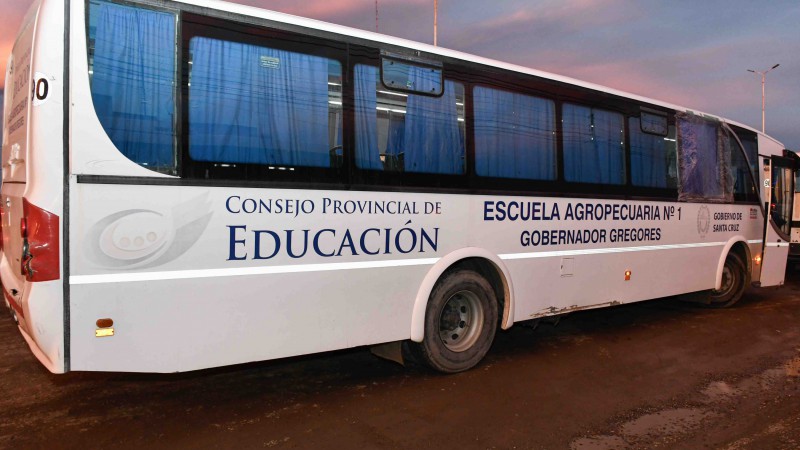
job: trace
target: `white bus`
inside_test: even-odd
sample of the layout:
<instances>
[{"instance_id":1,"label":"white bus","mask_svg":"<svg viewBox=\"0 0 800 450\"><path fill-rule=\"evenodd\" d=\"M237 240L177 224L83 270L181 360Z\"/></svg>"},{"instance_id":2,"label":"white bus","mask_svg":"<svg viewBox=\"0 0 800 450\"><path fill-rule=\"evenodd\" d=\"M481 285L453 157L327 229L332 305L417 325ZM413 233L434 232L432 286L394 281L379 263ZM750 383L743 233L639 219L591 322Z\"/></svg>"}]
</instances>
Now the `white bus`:
<instances>
[{"instance_id":1,"label":"white bus","mask_svg":"<svg viewBox=\"0 0 800 450\"><path fill-rule=\"evenodd\" d=\"M790 242L789 259L795 263L800 262L800 188L797 186L800 181L800 172L796 171L795 174L795 181L793 199ZM787 155L794 159L796 169L800 164L798 161L800 157L796 152L788 151Z\"/></svg>"},{"instance_id":2,"label":"white bus","mask_svg":"<svg viewBox=\"0 0 800 450\"><path fill-rule=\"evenodd\" d=\"M497 331L526 320L686 293L703 292L707 304L724 307L738 301L746 287L783 284L791 205L769 201L773 185L792 192L794 177L782 145L764 134L722 118L573 79L414 42L254 8L209 0L38 0L28 13L10 57L4 109L2 203L3 258L0 267L4 296L33 352L51 372L84 371L176 372L362 346L404 342L431 367L444 372L463 371L477 364L489 350Z\"/></svg>"}]
</instances>

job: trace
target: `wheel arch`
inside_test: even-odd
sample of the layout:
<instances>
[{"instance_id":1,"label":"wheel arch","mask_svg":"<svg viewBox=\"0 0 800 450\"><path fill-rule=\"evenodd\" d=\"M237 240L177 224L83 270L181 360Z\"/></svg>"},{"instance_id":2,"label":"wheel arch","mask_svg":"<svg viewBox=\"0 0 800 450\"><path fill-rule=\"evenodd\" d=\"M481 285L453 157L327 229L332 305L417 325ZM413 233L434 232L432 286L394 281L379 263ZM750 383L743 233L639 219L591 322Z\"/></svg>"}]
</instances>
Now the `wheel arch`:
<instances>
[{"instance_id":1,"label":"wheel arch","mask_svg":"<svg viewBox=\"0 0 800 450\"><path fill-rule=\"evenodd\" d=\"M748 286L752 276L753 265L750 250L746 239L742 236L735 236L727 241L721 253L717 268L714 289L720 289L722 284L723 272L725 261L730 252L735 252L746 263L746 278L745 282Z\"/></svg>"},{"instance_id":2,"label":"wheel arch","mask_svg":"<svg viewBox=\"0 0 800 450\"><path fill-rule=\"evenodd\" d=\"M460 266L471 268L488 279L495 292L500 310L500 325L502 329L507 329L513 325L514 321L513 307L514 303L512 282L508 269L499 257L485 249L474 247L460 249L441 258L428 272L422 282L416 296L412 312L411 327L411 340L415 342L422 342L424 336L425 320L425 314L431 292L438 281L447 271Z\"/></svg>"}]
</instances>

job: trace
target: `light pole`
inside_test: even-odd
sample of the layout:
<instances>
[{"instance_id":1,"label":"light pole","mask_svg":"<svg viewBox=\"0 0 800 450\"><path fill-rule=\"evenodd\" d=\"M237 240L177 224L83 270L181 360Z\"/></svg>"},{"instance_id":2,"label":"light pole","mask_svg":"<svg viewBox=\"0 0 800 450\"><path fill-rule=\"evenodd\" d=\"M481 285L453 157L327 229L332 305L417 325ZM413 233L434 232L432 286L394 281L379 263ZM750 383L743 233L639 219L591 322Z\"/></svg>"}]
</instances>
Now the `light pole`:
<instances>
[{"instance_id":1,"label":"light pole","mask_svg":"<svg viewBox=\"0 0 800 450\"><path fill-rule=\"evenodd\" d=\"M437 46L438 44L438 0L434 0L434 46Z\"/></svg>"},{"instance_id":2,"label":"light pole","mask_svg":"<svg viewBox=\"0 0 800 450\"><path fill-rule=\"evenodd\" d=\"M762 93L762 133L765 133L765 80L766 74L772 70L777 68L781 64L776 64L768 69L763 71L759 71L748 69L748 72L756 73L761 75Z\"/></svg>"}]
</instances>

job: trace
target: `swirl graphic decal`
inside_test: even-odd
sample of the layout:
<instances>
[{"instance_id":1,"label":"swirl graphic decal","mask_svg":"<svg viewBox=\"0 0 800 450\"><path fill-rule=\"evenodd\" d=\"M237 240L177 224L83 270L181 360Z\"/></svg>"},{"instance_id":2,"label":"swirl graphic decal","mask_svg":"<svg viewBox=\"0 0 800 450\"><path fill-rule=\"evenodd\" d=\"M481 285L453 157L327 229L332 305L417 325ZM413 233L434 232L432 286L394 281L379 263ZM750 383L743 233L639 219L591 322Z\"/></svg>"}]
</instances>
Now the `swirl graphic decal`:
<instances>
[{"instance_id":1,"label":"swirl graphic decal","mask_svg":"<svg viewBox=\"0 0 800 450\"><path fill-rule=\"evenodd\" d=\"M131 209L119 211L103 218L94 224L87 233L84 249L89 260L102 267L117 269L129 269L153 267L162 265L175 259L187 251L197 242L207 226L212 216L208 199L208 193L177 205L170 211L166 213L145 209Z\"/></svg>"}]
</instances>

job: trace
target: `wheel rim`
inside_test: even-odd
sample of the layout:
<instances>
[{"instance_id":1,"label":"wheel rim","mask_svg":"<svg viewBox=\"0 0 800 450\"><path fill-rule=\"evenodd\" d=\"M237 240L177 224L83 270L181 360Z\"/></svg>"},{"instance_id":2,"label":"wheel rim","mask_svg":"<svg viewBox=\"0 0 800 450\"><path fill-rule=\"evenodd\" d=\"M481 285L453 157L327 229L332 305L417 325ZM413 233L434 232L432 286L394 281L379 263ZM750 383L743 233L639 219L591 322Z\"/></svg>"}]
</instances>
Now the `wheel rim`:
<instances>
[{"instance_id":1,"label":"wheel rim","mask_svg":"<svg viewBox=\"0 0 800 450\"><path fill-rule=\"evenodd\" d=\"M734 282L734 276L732 271L730 267L726 264L723 268L721 284L720 289L714 291L716 296L724 296L728 294L733 288Z\"/></svg>"},{"instance_id":2,"label":"wheel rim","mask_svg":"<svg viewBox=\"0 0 800 450\"><path fill-rule=\"evenodd\" d=\"M478 339L482 330L484 317L484 312L477 294L467 291L459 291L452 295L445 304L439 318L439 336L448 349L454 352L464 351L473 346Z\"/></svg>"}]
</instances>

